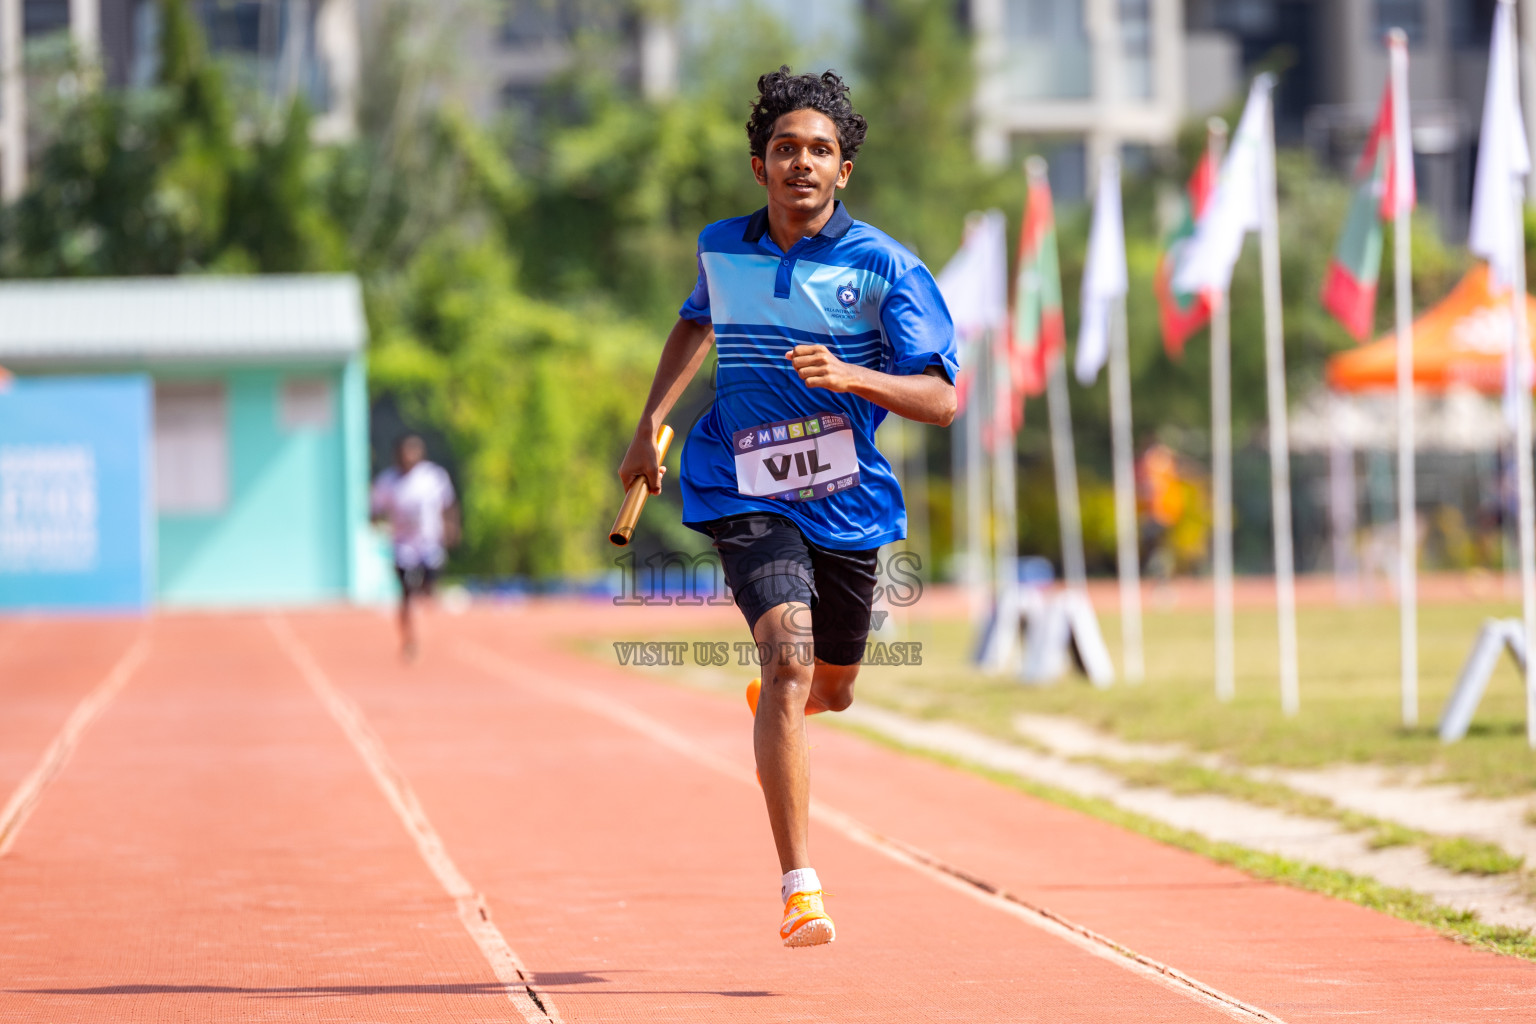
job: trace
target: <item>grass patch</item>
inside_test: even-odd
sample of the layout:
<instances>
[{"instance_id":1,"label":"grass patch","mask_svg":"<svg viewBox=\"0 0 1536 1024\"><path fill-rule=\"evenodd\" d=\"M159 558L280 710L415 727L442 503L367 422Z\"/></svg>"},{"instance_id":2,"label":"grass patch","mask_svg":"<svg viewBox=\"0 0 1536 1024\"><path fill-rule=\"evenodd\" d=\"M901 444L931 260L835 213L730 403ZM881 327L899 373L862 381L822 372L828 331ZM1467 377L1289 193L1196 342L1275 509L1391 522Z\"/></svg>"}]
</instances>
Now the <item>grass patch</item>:
<instances>
[{"instance_id":1,"label":"grass patch","mask_svg":"<svg viewBox=\"0 0 1536 1024\"><path fill-rule=\"evenodd\" d=\"M1431 862L1445 869L1458 873L1489 876L1503 874L1519 870L1523 866L1524 857L1514 856L1495 844L1465 837L1444 837L1429 840L1425 846Z\"/></svg>"},{"instance_id":2,"label":"grass patch","mask_svg":"<svg viewBox=\"0 0 1536 1024\"><path fill-rule=\"evenodd\" d=\"M1111 771L1133 786L1162 788L1179 795L1215 794L1304 816L1333 820L1353 831L1374 826L1374 820L1342 809L1326 798L1296 790L1281 783L1257 779L1246 775L1224 771L1185 760L1151 761L1126 761L1096 757L1076 759Z\"/></svg>"},{"instance_id":3,"label":"grass patch","mask_svg":"<svg viewBox=\"0 0 1536 1024\"><path fill-rule=\"evenodd\" d=\"M1423 834L1404 826L1390 822L1378 822L1374 828L1367 845L1373 850L1377 850L1420 843L1424 838Z\"/></svg>"},{"instance_id":4,"label":"grass patch","mask_svg":"<svg viewBox=\"0 0 1536 1024\"><path fill-rule=\"evenodd\" d=\"M1385 886L1375 880L1343 871L1303 864L1281 857L1210 839L1121 808L1102 798L1086 797L929 750L908 746L867 728L833 721L828 724L860 735L883 746L980 775L1006 787L1073 809L1139 834L1235 868L1252 877L1334 897L1434 929L1442 935L1465 944L1536 962L1536 938L1530 931L1483 923L1474 911L1455 910L1411 890Z\"/></svg>"},{"instance_id":5,"label":"grass patch","mask_svg":"<svg viewBox=\"0 0 1536 1024\"><path fill-rule=\"evenodd\" d=\"M972 627L959 620L913 620L902 638L923 643L921 667L870 667L861 677L858 697L918 718L955 720L997 737L1017 741L1011 722L1018 713L1068 714L1130 741L1183 743L1195 751L1220 753L1238 763L1301 767L1357 762L1427 768L1437 779L1464 784L1479 795L1502 796L1536 791L1536 759L1525 740L1523 692L1518 674L1507 659L1497 669L1465 741L1440 744L1433 725L1483 619L1515 615L1515 606L1500 602L1425 604L1420 611L1421 727L1404 730L1399 721L1396 609L1372 606L1298 609L1302 712L1290 719L1280 713L1275 667L1278 657L1273 611L1241 608L1236 612L1237 696L1230 704L1214 700L1211 661L1212 618L1207 611L1149 608L1145 617L1147 681L1139 686L1117 685L1103 691L1068 680L1052 686L1032 687L977 672L968 660ZM643 639L739 640L743 630L733 627L721 631L699 630L675 637L648 636ZM1118 663L1118 617L1108 612L1101 617L1104 634Z\"/></svg>"},{"instance_id":6,"label":"grass patch","mask_svg":"<svg viewBox=\"0 0 1536 1024\"><path fill-rule=\"evenodd\" d=\"M1158 609L1151 601L1145 616L1147 681L1099 690L1069 679L1050 686L1023 686L1011 678L982 675L968 661L973 631L966 621L912 619L900 639L922 642L922 666L868 667L859 681L859 698L922 719L947 719L1016 743L1012 720L1020 713L1067 714L1128 741L1182 743L1195 752L1218 753L1238 764L1310 767L1342 763L1370 763L1421 769L1438 780L1462 784L1481 796L1505 796L1536 792L1536 755L1526 745L1522 681L1509 658L1499 663L1466 740L1442 745L1433 726L1484 618L1518 615L1513 603L1464 601L1422 605L1420 611L1421 726L1407 730L1400 725L1396 608L1385 606L1304 607L1298 610L1301 711L1290 719L1280 712L1277 673L1278 654L1274 612L1266 609L1238 609L1235 616L1236 699L1224 704L1213 696L1212 618L1207 610ZM742 629L680 633L675 640L740 640ZM1118 664L1119 617L1107 612L1100 617L1104 635Z\"/></svg>"},{"instance_id":7,"label":"grass patch","mask_svg":"<svg viewBox=\"0 0 1536 1024\"><path fill-rule=\"evenodd\" d=\"M1406 845L1422 846L1432 864L1456 873L1491 876L1518 872L1525 861L1494 843L1461 836L1437 836L1340 807L1325 797L1299 791L1281 783L1258 779L1183 760L1155 761L1121 761L1105 758L1078 758L1080 762L1091 763L1116 774L1133 786L1158 787L1180 795L1214 794L1307 817L1331 820L1350 831L1371 831L1367 844L1372 851Z\"/></svg>"}]
</instances>

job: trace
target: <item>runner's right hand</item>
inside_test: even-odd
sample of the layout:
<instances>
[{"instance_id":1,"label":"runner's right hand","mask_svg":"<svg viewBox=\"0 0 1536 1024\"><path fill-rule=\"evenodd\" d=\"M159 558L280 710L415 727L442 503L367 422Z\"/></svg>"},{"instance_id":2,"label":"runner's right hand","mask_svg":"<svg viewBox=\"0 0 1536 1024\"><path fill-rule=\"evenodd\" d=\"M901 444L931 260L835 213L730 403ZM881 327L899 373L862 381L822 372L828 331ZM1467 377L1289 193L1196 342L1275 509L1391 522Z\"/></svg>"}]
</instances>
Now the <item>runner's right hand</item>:
<instances>
[{"instance_id":1,"label":"runner's right hand","mask_svg":"<svg viewBox=\"0 0 1536 1024\"><path fill-rule=\"evenodd\" d=\"M646 480L650 494L654 496L660 494L662 479L666 472L666 467L660 464L659 452L654 434L649 433L642 427L636 433L620 465L618 474L626 492L634 480L643 476Z\"/></svg>"}]
</instances>

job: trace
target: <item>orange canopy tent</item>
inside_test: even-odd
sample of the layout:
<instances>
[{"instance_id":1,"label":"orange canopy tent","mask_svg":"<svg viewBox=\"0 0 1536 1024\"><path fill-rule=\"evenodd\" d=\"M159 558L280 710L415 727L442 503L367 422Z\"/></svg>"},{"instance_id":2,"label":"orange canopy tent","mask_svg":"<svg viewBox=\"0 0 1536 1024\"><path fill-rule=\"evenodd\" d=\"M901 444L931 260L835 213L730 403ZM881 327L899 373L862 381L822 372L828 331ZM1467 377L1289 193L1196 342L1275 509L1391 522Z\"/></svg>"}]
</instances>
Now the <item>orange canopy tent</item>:
<instances>
[{"instance_id":1,"label":"orange canopy tent","mask_svg":"<svg viewBox=\"0 0 1536 1024\"><path fill-rule=\"evenodd\" d=\"M1509 298L1491 293L1487 265L1479 264L1466 274L1448 296L1417 319L1413 326L1413 382L1421 390L1443 391L1453 386L1470 387L1492 395L1503 391L1504 358L1511 329ZM1326 372L1328 386L1335 391L1354 392L1396 387L1396 334L1391 332L1366 345L1331 357ZM1536 300L1527 294L1527 322L1529 331L1536 331Z\"/></svg>"}]
</instances>

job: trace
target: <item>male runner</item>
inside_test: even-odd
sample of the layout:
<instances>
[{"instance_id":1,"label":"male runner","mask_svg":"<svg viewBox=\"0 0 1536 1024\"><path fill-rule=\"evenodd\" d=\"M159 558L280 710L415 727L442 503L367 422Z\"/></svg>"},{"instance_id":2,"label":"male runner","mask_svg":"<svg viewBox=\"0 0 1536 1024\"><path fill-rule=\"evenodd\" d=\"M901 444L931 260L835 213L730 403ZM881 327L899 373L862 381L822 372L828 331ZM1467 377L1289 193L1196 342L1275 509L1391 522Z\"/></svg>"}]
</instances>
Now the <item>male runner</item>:
<instances>
[{"instance_id":1,"label":"male runner","mask_svg":"<svg viewBox=\"0 0 1536 1024\"><path fill-rule=\"evenodd\" d=\"M371 490L371 511L374 521L388 521L391 527L395 563L400 585L398 619L402 656L407 660L414 660L418 652L417 632L413 612L417 599L431 597L437 575L446 560L446 549L457 544L460 531L459 509L454 489L446 470L425 458L426 448L420 436L406 435L396 443L396 464L379 475Z\"/></svg>"},{"instance_id":2,"label":"male runner","mask_svg":"<svg viewBox=\"0 0 1536 1024\"><path fill-rule=\"evenodd\" d=\"M684 522L712 537L730 587L756 641L775 653L748 687L758 772L782 869L783 942L790 947L829 943L836 937L808 851L808 782L803 715L848 708L868 634L880 546L905 537L905 508L893 471L874 445L874 432L888 411L921 422L948 426L954 416L956 353L951 320L932 275L916 257L883 233L850 217L834 194L846 186L867 127L836 73L794 76L783 67L762 77L747 129L753 174L766 191L767 206L756 213L711 224L699 235L698 280L665 344L643 414L618 474L625 486L642 475L658 494L663 473L655 443L656 432L715 344L718 354L715 403L690 432L683 455Z\"/></svg>"}]
</instances>

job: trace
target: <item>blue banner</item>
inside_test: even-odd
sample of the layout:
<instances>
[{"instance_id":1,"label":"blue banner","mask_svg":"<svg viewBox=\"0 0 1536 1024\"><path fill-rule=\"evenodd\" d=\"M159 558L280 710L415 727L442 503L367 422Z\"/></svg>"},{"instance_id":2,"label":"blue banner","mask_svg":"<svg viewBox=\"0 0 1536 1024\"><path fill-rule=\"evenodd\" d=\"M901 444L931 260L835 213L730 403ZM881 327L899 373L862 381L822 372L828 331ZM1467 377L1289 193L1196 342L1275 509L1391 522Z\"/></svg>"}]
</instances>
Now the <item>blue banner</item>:
<instances>
[{"instance_id":1,"label":"blue banner","mask_svg":"<svg viewBox=\"0 0 1536 1024\"><path fill-rule=\"evenodd\" d=\"M148 606L152 589L153 533L151 477L152 383L146 376L18 378L0 386L0 609L141 610Z\"/></svg>"}]
</instances>

